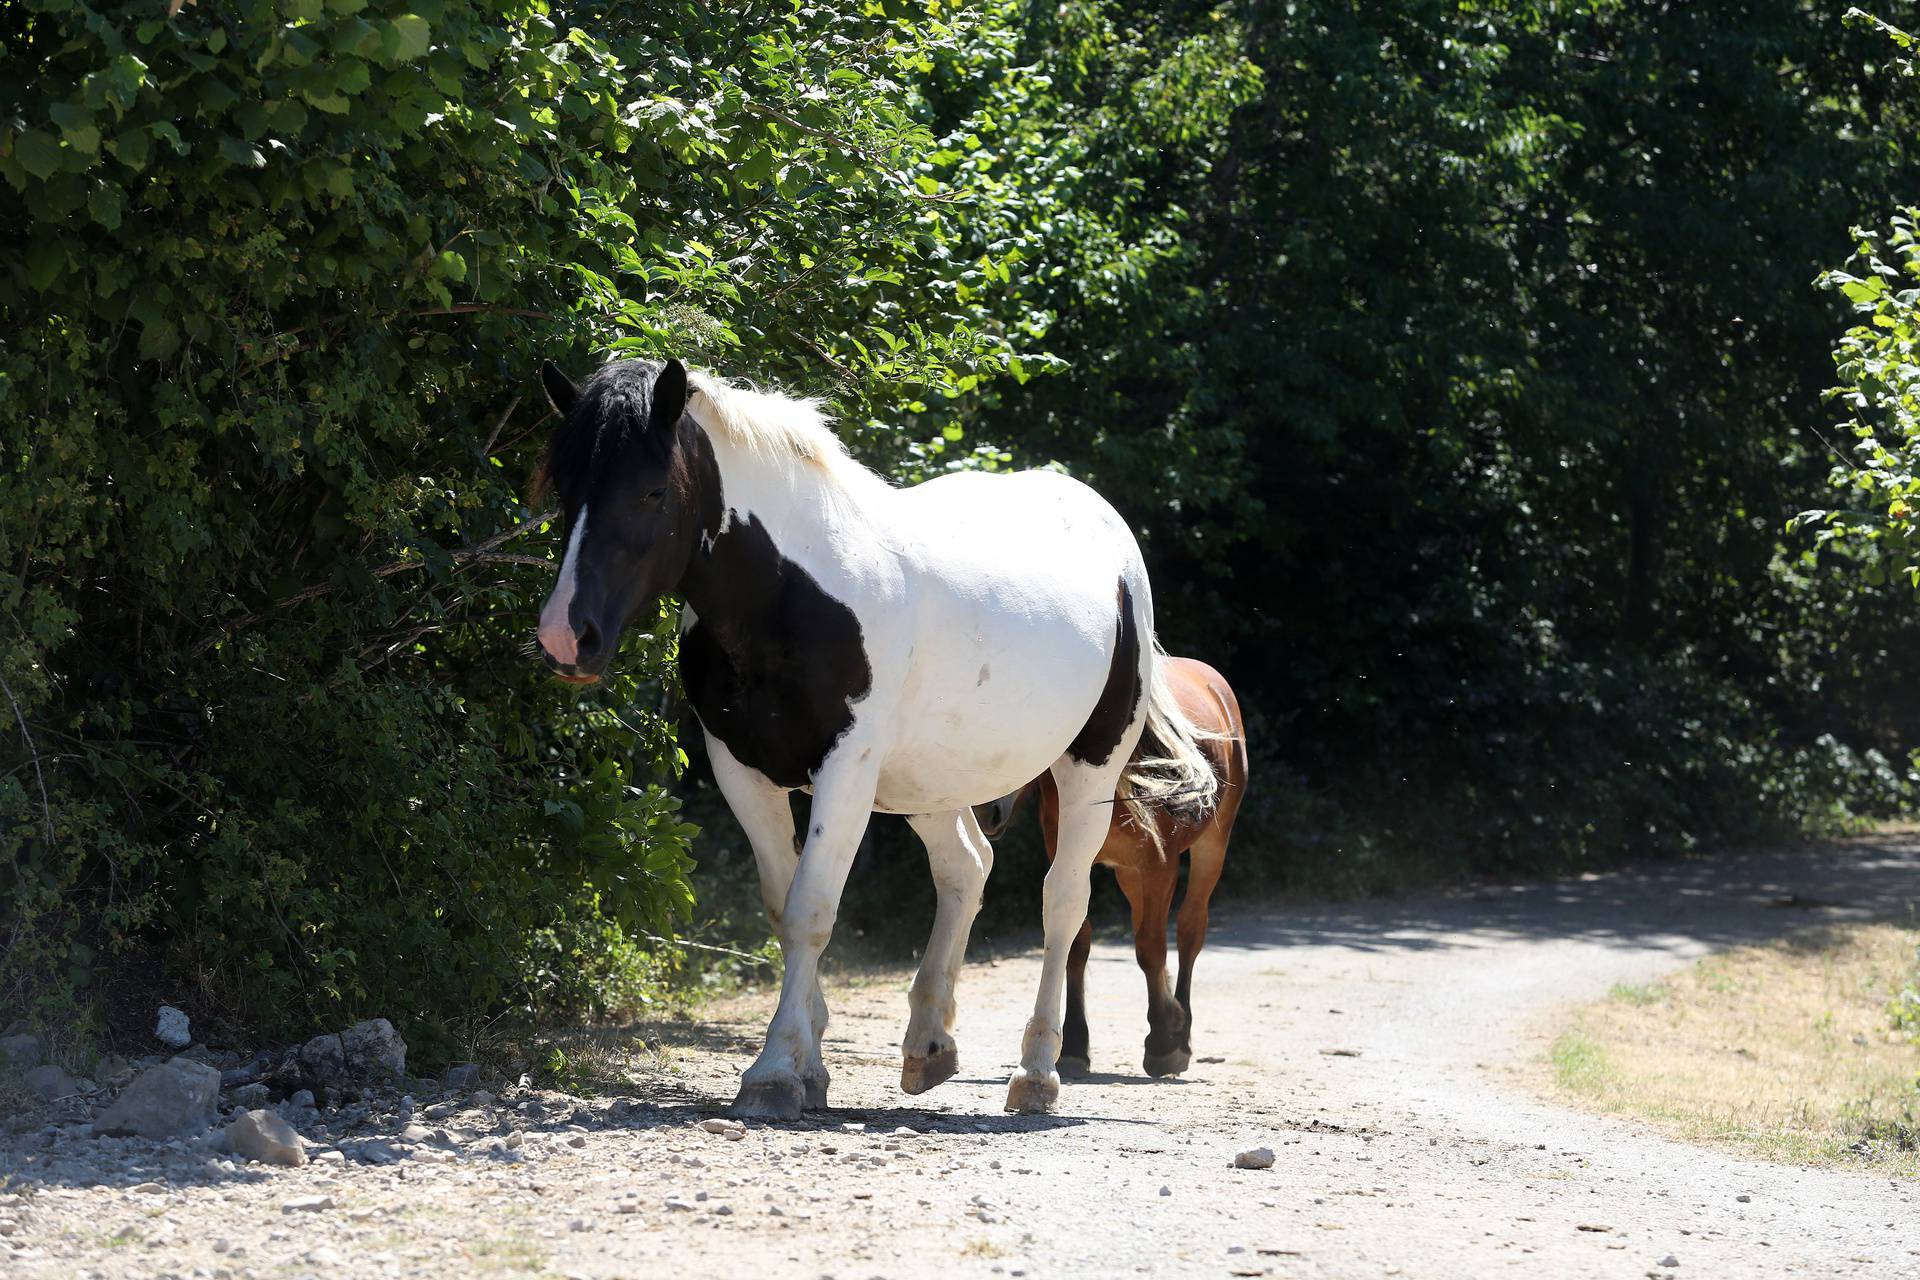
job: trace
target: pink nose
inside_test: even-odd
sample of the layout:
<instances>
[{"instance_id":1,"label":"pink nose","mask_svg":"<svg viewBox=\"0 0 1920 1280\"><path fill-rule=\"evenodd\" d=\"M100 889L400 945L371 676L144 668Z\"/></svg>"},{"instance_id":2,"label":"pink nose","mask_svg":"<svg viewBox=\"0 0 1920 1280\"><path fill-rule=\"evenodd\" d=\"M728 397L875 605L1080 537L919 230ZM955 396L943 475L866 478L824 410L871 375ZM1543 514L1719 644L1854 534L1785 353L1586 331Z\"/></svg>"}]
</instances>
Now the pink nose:
<instances>
[{"instance_id":1,"label":"pink nose","mask_svg":"<svg viewBox=\"0 0 1920 1280\"><path fill-rule=\"evenodd\" d=\"M542 613L538 634L539 640L547 655L560 666L572 666L578 659L577 637L569 617L567 604L550 599Z\"/></svg>"}]
</instances>

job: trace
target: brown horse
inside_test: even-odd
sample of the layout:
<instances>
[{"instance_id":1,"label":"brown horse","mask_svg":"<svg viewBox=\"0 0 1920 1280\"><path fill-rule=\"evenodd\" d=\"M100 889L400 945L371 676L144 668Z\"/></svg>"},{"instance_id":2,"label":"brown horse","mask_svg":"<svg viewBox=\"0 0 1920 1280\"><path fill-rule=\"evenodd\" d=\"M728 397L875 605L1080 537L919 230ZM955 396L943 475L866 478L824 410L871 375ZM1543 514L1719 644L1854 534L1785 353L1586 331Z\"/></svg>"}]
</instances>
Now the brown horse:
<instances>
[{"instance_id":1,"label":"brown horse","mask_svg":"<svg viewBox=\"0 0 1920 1280\"><path fill-rule=\"evenodd\" d=\"M1191 977L1208 928L1208 901L1220 877L1235 818L1246 788L1248 764L1244 723L1237 700L1226 680L1206 663L1184 658L1168 658L1165 676L1184 715L1204 736L1200 742L1222 783L1215 806L1202 812L1182 808L1176 798L1148 810L1159 835L1158 844L1123 805L1115 803L1106 839L1095 861L1111 867L1132 908L1136 956L1147 981L1149 1032L1145 1042L1144 1070L1153 1077L1179 1074L1191 1061ZM1063 1076L1087 1073L1089 1065L1083 982L1091 945L1091 921L1084 922L1069 954L1066 1018L1058 1069ZM1048 774L1013 795L975 810L989 838L1008 828L1025 796L1037 790L1041 796L1041 822L1049 859L1054 855L1058 830L1058 795ZM1169 992L1166 969L1166 932L1179 875L1180 852L1190 852L1188 884L1178 915L1179 974L1176 989Z\"/></svg>"}]
</instances>

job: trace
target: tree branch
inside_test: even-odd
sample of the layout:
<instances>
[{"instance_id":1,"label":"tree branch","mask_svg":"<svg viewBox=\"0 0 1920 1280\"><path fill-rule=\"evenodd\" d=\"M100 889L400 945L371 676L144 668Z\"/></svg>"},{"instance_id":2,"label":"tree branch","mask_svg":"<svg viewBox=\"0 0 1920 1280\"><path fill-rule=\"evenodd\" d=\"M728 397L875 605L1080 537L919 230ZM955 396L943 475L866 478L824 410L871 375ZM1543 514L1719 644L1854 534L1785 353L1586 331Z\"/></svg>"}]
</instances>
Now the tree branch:
<instances>
[{"instance_id":1,"label":"tree branch","mask_svg":"<svg viewBox=\"0 0 1920 1280\"><path fill-rule=\"evenodd\" d=\"M40 755L18 702L4 678L0 675L0 691L4 691L13 711L15 719L31 760L41 796L46 841L50 849L55 839L55 828L49 799L40 762Z\"/></svg>"},{"instance_id":2,"label":"tree branch","mask_svg":"<svg viewBox=\"0 0 1920 1280\"><path fill-rule=\"evenodd\" d=\"M552 563L549 559L521 553L498 552L496 548L554 519L559 513L558 509L549 509L476 543L457 548L448 553L454 564L463 567L470 564L510 564L545 567ZM333 593L340 588L336 583L317 583L301 589L276 602L267 609L244 615L197 643L192 652L196 658L234 632L255 624L272 612ZM384 578L409 570L425 567L425 561L417 557L394 561L371 569L371 577Z\"/></svg>"}]
</instances>

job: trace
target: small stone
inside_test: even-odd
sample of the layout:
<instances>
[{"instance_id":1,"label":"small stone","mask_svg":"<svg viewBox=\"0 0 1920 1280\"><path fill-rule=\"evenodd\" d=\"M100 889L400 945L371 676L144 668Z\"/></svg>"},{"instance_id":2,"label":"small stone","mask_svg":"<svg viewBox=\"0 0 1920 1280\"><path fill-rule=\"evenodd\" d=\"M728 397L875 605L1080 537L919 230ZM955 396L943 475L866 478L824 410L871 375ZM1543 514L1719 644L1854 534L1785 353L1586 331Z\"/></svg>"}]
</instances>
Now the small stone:
<instances>
[{"instance_id":1,"label":"small stone","mask_svg":"<svg viewBox=\"0 0 1920 1280\"><path fill-rule=\"evenodd\" d=\"M252 1109L266 1106L270 1100L270 1091L268 1086L262 1083L255 1082L241 1085L233 1089L229 1095L234 1104L241 1109Z\"/></svg>"},{"instance_id":2,"label":"small stone","mask_svg":"<svg viewBox=\"0 0 1920 1280\"><path fill-rule=\"evenodd\" d=\"M1271 1168L1275 1161L1275 1154L1270 1148L1257 1147L1243 1150L1236 1155L1234 1162L1235 1168L1259 1170Z\"/></svg>"},{"instance_id":3,"label":"small stone","mask_svg":"<svg viewBox=\"0 0 1920 1280\"><path fill-rule=\"evenodd\" d=\"M591 1219L581 1217L570 1220L569 1229L575 1232L584 1232L592 1230L594 1225Z\"/></svg>"},{"instance_id":4,"label":"small stone","mask_svg":"<svg viewBox=\"0 0 1920 1280\"><path fill-rule=\"evenodd\" d=\"M695 1207L694 1203L680 1196L675 1195L666 1197L663 1202L664 1207L669 1211L692 1212Z\"/></svg>"},{"instance_id":5,"label":"small stone","mask_svg":"<svg viewBox=\"0 0 1920 1280\"><path fill-rule=\"evenodd\" d=\"M1735 1196L1736 1201L1740 1203L1750 1203L1752 1199L1751 1195L1745 1194Z\"/></svg>"},{"instance_id":6,"label":"small stone","mask_svg":"<svg viewBox=\"0 0 1920 1280\"><path fill-rule=\"evenodd\" d=\"M509 1149L518 1149L524 1144L524 1132L516 1130L507 1135L504 1140L504 1145Z\"/></svg>"},{"instance_id":7,"label":"small stone","mask_svg":"<svg viewBox=\"0 0 1920 1280\"><path fill-rule=\"evenodd\" d=\"M281 1207L282 1213L318 1212L332 1209L335 1205L333 1198L327 1195L307 1195L292 1198L282 1203Z\"/></svg>"},{"instance_id":8,"label":"small stone","mask_svg":"<svg viewBox=\"0 0 1920 1280\"><path fill-rule=\"evenodd\" d=\"M736 1120L716 1117L702 1120L698 1127L707 1132L717 1134L728 1134L736 1132L744 1134L745 1128L744 1124Z\"/></svg>"},{"instance_id":9,"label":"small stone","mask_svg":"<svg viewBox=\"0 0 1920 1280\"><path fill-rule=\"evenodd\" d=\"M286 1108L296 1110L316 1110L316 1101L313 1093L306 1089L301 1089L289 1096L284 1104Z\"/></svg>"},{"instance_id":10,"label":"small stone","mask_svg":"<svg viewBox=\"0 0 1920 1280\"><path fill-rule=\"evenodd\" d=\"M1664 1268L1672 1269L1681 1266L1676 1256L1672 1254L1668 1254L1659 1261L1658 1265Z\"/></svg>"},{"instance_id":11,"label":"small stone","mask_svg":"<svg viewBox=\"0 0 1920 1280\"><path fill-rule=\"evenodd\" d=\"M167 1189L166 1184L156 1181L149 1181L131 1186L130 1191L141 1194L163 1194Z\"/></svg>"},{"instance_id":12,"label":"small stone","mask_svg":"<svg viewBox=\"0 0 1920 1280\"><path fill-rule=\"evenodd\" d=\"M491 1106L496 1100L495 1095L485 1089L474 1092L471 1097L472 1103L476 1106Z\"/></svg>"},{"instance_id":13,"label":"small stone","mask_svg":"<svg viewBox=\"0 0 1920 1280\"><path fill-rule=\"evenodd\" d=\"M23 1080L26 1087L44 1100L49 1102L77 1095L82 1091L78 1082L67 1072L56 1065L46 1064L33 1068L25 1073Z\"/></svg>"},{"instance_id":14,"label":"small stone","mask_svg":"<svg viewBox=\"0 0 1920 1280\"><path fill-rule=\"evenodd\" d=\"M175 1051L185 1049L193 1043L188 1015L184 1011L169 1005L162 1005L158 1007L154 1036L163 1044Z\"/></svg>"},{"instance_id":15,"label":"small stone","mask_svg":"<svg viewBox=\"0 0 1920 1280\"><path fill-rule=\"evenodd\" d=\"M1162 1197L1169 1197L1173 1194L1170 1186L1162 1185L1159 1190L1158 1194Z\"/></svg>"},{"instance_id":16,"label":"small stone","mask_svg":"<svg viewBox=\"0 0 1920 1280\"><path fill-rule=\"evenodd\" d=\"M95 1135L132 1135L155 1139L169 1139L199 1132L213 1123L219 1084L219 1073L209 1066L178 1058L149 1069L131 1082L93 1125Z\"/></svg>"},{"instance_id":17,"label":"small stone","mask_svg":"<svg viewBox=\"0 0 1920 1280\"><path fill-rule=\"evenodd\" d=\"M574 1134L567 1139L567 1146L577 1149L583 1148L587 1146L587 1138L581 1134Z\"/></svg>"},{"instance_id":18,"label":"small stone","mask_svg":"<svg viewBox=\"0 0 1920 1280\"><path fill-rule=\"evenodd\" d=\"M227 1126L225 1133L228 1149L234 1153L262 1163L293 1167L306 1166L308 1158L297 1133L283 1117L269 1110L256 1109L240 1112Z\"/></svg>"},{"instance_id":19,"label":"small stone","mask_svg":"<svg viewBox=\"0 0 1920 1280\"><path fill-rule=\"evenodd\" d=\"M28 1069L39 1065L45 1057L45 1044L38 1035L30 1032L24 1032L0 1038L0 1063L6 1063L20 1069Z\"/></svg>"},{"instance_id":20,"label":"small stone","mask_svg":"<svg viewBox=\"0 0 1920 1280\"><path fill-rule=\"evenodd\" d=\"M407 1047L391 1023L385 1017L358 1022L341 1036L348 1059L349 1068L357 1075L396 1077L404 1075Z\"/></svg>"}]
</instances>

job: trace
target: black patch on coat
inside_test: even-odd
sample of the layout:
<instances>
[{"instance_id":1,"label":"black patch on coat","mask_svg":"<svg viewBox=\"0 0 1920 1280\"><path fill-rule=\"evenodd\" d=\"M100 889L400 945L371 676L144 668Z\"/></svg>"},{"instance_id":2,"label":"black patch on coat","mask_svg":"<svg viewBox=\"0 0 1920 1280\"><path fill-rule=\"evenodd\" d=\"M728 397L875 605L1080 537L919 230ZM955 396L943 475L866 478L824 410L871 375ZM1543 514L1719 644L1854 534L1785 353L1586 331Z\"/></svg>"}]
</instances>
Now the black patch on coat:
<instances>
[{"instance_id":1,"label":"black patch on coat","mask_svg":"<svg viewBox=\"0 0 1920 1280\"><path fill-rule=\"evenodd\" d=\"M679 662L683 686L705 729L723 742L736 759L783 787L804 787L854 719L852 704L871 690L872 678L858 619L850 608L827 593L803 568L780 554L760 520L736 515L732 524L697 554L683 584L683 594L698 618L681 640Z\"/></svg>"},{"instance_id":2,"label":"black patch on coat","mask_svg":"<svg viewBox=\"0 0 1920 1280\"><path fill-rule=\"evenodd\" d=\"M1134 717L1141 695L1140 644L1130 588L1123 578L1118 585L1117 638L1106 683L1086 723L1068 747L1068 754L1079 763L1096 766L1105 764L1119 745L1127 727Z\"/></svg>"},{"instance_id":3,"label":"black patch on coat","mask_svg":"<svg viewBox=\"0 0 1920 1280\"><path fill-rule=\"evenodd\" d=\"M679 662L684 689L703 726L739 760L783 787L804 787L854 719L851 703L870 691L872 679L858 618L799 566L781 555L759 519L736 517L726 529L723 484L711 443L692 415L683 413L690 392L682 366L634 360L608 363L576 390L557 370L542 373L547 392L567 410L550 443L546 470L561 501L568 535L581 506L593 503L582 553L574 625L593 620L602 639L596 671L609 659L619 628L642 603L676 591L695 610L696 624L681 638Z\"/></svg>"}]
</instances>

